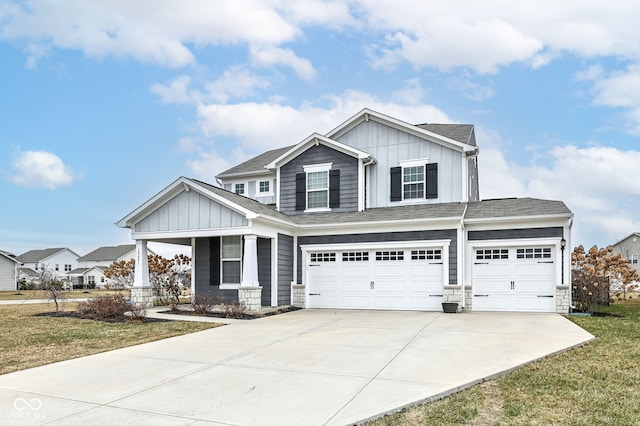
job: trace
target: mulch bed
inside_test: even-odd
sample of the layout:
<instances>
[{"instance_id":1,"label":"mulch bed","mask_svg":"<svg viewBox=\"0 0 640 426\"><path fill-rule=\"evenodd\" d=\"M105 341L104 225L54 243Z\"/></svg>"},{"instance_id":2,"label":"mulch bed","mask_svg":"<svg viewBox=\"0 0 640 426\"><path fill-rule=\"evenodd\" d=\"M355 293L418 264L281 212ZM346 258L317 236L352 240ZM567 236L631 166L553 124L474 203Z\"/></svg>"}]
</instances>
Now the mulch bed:
<instances>
[{"instance_id":1,"label":"mulch bed","mask_svg":"<svg viewBox=\"0 0 640 426\"><path fill-rule=\"evenodd\" d=\"M227 318L251 320L265 317L295 311L301 309L301 308L290 306L280 308L263 312L246 312L240 317L227 317L224 311L213 311L206 314L198 314L191 310L181 309L174 311L169 310L167 311L161 311L158 313L169 314L182 315L206 317L221 318Z\"/></svg>"},{"instance_id":2,"label":"mulch bed","mask_svg":"<svg viewBox=\"0 0 640 426\"><path fill-rule=\"evenodd\" d=\"M86 320L99 321L107 323L119 323L134 322L143 323L166 322L173 321L169 319L164 319L150 318L146 317L141 320L134 320L128 316L120 316L112 318L108 318L100 319L85 315L78 311L60 311L58 312L47 312L34 314L33 316L42 317L59 317L74 318Z\"/></svg>"}]
</instances>

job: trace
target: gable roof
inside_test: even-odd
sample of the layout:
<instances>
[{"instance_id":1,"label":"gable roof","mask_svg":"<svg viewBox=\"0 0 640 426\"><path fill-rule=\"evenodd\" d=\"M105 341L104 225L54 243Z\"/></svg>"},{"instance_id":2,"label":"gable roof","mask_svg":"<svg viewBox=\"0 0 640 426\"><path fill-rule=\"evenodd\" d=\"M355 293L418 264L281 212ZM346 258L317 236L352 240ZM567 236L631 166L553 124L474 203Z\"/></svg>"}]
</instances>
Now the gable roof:
<instances>
[{"instance_id":1,"label":"gable roof","mask_svg":"<svg viewBox=\"0 0 640 426\"><path fill-rule=\"evenodd\" d=\"M78 261L114 261L136 249L135 244L128 244L130 245L107 246L99 248L79 258Z\"/></svg>"},{"instance_id":2,"label":"gable roof","mask_svg":"<svg viewBox=\"0 0 640 426\"><path fill-rule=\"evenodd\" d=\"M62 251L66 250L70 251L74 255L79 256L74 252L67 248L61 247L63 248L50 248L38 250L31 250L24 253L16 257L22 263L36 263L46 259Z\"/></svg>"},{"instance_id":3,"label":"gable roof","mask_svg":"<svg viewBox=\"0 0 640 426\"><path fill-rule=\"evenodd\" d=\"M228 178L238 176L256 175L268 173L269 171L265 169L265 166L295 146L294 144L286 147L276 149L265 152L225 171L217 175L216 178L222 179L223 178Z\"/></svg>"},{"instance_id":4,"label":"gable roof","mask_svg":"<svg viewBox=\"0 0 640 426\"><path fill-rule=\"evenodd\" d=\"M640 233L636 232L633 233L629 235L617 242L612 245L615 246L616 246L622 243L628 239L634 236L640 238Z\"/></svg>"},{"instance_id":5,"label":"gable roof","mask_svg":"<svg viewBox=\"0 0 640 426\"><path fill-rule=\"evenodd\" d=\"M453 127L449 129L447 126L470 126L468 125L441 125L437 127L445 134L439 133L424 127L414 125L372 110L366 108L350 118L325 135L333 139L337 139L350 130L361 123L372 119L376 121L397 129L431 141L460 151L469 152L473 152L477 149L474 142L473 146L468 142L475 141L475 137L469 136L468 141L463 141L452 138L451 136L464 139L465 130L461 127ZM427 125L434 129L435 125ZM466 129L467 133L470 130Z\"/></svg>"},{"instance_id":6,"label":"gable roof","mask_svg":"<svg viewBox=\"0 0 640 426\"><path fill-rule=\"evenodd\" d=\"M20 263L20 261L15 258L17 257L8 252L1 250L0 251L0 256L4 257L17 263Z\"/></svg>"},{"instance_id":7,"label":"gable roof","mask_svg":"<svg viewBox=\"0 0 640 426\"><path fill-rule=\"evenodd\" d=\"M68 275L82 275L94 269L98 269L102 272L109 268L105 266L91 266L93 267L85 268L77 268L69 272Z\"/></svg>"},{"instance_id":8,"label":"gable roof","mask_svg":"<svg viewBox=\"0 0 640 426\"><path fill-rule=\"evenodd\" d=\"M306 151L310 146L321 144L330 148L359 159L370 159L371 155L365 152L319 134L314 133L282 154L266 165L266 168L273 169L287 163L301 152Z\"/></svg>"}]
</instances>

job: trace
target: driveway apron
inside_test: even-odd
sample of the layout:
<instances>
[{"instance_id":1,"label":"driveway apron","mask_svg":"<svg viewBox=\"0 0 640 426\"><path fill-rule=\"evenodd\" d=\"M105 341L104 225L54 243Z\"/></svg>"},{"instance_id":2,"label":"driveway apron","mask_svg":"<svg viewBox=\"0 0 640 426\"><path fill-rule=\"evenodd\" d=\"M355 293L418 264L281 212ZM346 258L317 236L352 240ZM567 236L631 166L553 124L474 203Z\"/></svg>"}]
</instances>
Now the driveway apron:
<instances>
[{"instance_id":1,"label":"driveway apron","mask_svg":"<svg viewBox=\"0 0 640 426\"><path fill-rule=\"evenodd\" d=\"M437 399L537 360L584 344L594 337L558 314L496 313L469 313L447 314L432 312L386 311L301 310L256 320L235 322L218 328L44 366L0 376L0 410L3 424L91 425L95 424L178 425L206 424L243 425L332 425L350 424L379 416L418 403Z\"/></svg>"}]
</instances>

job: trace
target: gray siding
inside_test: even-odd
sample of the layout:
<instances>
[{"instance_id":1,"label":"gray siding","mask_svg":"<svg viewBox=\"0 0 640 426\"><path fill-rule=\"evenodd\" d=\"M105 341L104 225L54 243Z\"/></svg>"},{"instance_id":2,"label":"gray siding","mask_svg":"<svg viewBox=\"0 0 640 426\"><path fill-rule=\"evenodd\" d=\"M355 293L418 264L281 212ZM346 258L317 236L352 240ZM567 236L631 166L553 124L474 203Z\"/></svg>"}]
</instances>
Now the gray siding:
<instances>
[{"instance_id":1,"label":"gray siding","mask_svg":"<svg viewBox=\"0 0 640 426\"><path fill-rule=\"evenodd\" d=\"M512 239L531 238L542 238L557 237L559 238L563 236L563 227L547 227L545 228L508 229L502 230L468 231L468 241L489 240Z\"/></svg>"},{"instance_id":2,"label":"gray siding","mask_svg":"<svg viewBox=\"0 0 640 426\"><path fill-rule=\"evenodd\" d=\"M281 234L278 234L278 260L278 274L277 278L278 282L278 306L289 305L291 304L291 283L293 280L293 237Z\"/></svg>"},{"instance_id":3,"label":"gray siding","mask_svg":"<svg viewBox=\"0 0 640 426\"><path fill-rule=\"evenodd\" d=\"M16 263L0 255L0 290L16 290L16 284L15 267Z\"/></svg>"},{"instance_id":4,"label":"gray siding","mask_svg":"<svg viewBox=\"0 0 640 426\"><path fill-rule=\"evenodd\" d=\"M457 232L454 228L450 230L420 231L379 233L366 234L338 235L298 237L298 250L297 281L300 285L302 282L302 267L303 261L300 245L317 244L363 243L372 242L396 242L426 240L451 240L449 247L449 285L457 285Z\"/></svg>"},{"instance_id":5,"label":"gray siding","mask_svg":"<svg viewBox=\"0 0 640 426\"><path fill-rule=\"evenodd\" d=\"M244 216L194 191L185 192L181 193L157 209L147 217L135 224L135 231L140 232L175 231L180 230L203 229L246 226L248 222Z\"/></svg>"},{"instance_id":6,"label":"gray siding","mask_svg":"<svg viewBox=\"0 0 640 426\"><path fill-rule=\"evenodd\" d=\"M261 302L262 306L271 306L271 294L272 290L271 281L271 240L264 238L258 238L257 242L258 268L258 279L259 283L262 288L261 297Z\"/></svg>"},{"instance_id":7,"label":"gray siding","mask_svg":"<svg viewBox=\"0 0 640 426\"><path fill-rule=\"evenodd\" d=\"M463 200L462 187L462 164L461 157L462 153L435 143L417 137L380 123L371 120L360 124L338 138L340 142L371 154L376 160L376 164L370 166L369 197L370 204L366 207L384 207L399 204L390 200L390 168L399 166L399 161L427 158L430 163L438 163L438 199L425 200L425 203L459 202Z\"/></svg>"},{"instance_id":8,"label":"gray siding","mask_svg":"<svg viewBox=\"0 0 640 426\"><path fill-rule=\"evenodd\" d=\"M239 299L237 290L220 290L219 285L220 278L219 274L220 254L219 237L211 237L209 238L196 238L195 247L193 257L195 260L195 274L194 279L195 283L195 295L201 295L216 296L220 297L223 301L228 302Z\"/></svg>"},{"instance_id":9,"label":"gray siding","mask_svg":"<svg viewBox=\"0 0 640 426\"><path fill-rule=\"evenodd\" d=\"M283 166L280 172L280 211L287 214L303 214L303 211L296 211L296 174L304 172L304 166L309 165L327 163L333 163L332 170L340 169L340 207L331 209L335 212L357 211L358 205L358 159L323 145L318 145L310 148Z\"/></svg>"}]
</instances>

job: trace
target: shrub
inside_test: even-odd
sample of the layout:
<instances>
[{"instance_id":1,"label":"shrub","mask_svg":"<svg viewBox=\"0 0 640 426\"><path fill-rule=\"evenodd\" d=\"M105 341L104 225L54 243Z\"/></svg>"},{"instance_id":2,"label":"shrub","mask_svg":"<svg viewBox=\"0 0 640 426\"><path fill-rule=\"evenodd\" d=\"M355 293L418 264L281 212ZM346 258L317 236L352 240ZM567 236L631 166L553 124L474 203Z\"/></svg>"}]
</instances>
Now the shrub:
<instances>
[{"instance_id":1,"label":"shrub","mask_svg":"<svg viewBox=\"0 0 640 426\"><path fill-rule=\"evenodd\" d=\"M119 294L114 295L100 296L79 304L78 309L82 314L95 319L111 319L123 317L129 309L126 300L123 295Z\"/></svg>"},{"instance_id":2,"label":"shrub","mask_svg":"<svg viewBox=\"0 0 640 426\"><path fill-rule=\"evenodd\" d=\"M219 297L217 296L201 295L199 294L194 297L192 304L193 312L199 315L204 315L212 311L213 307L221 302Z\"/></svg>"},{"instance_id":3,"label":"shrub","mask_svg":"<svg viewBox=\"0 0 640 426\"><path fill-rule=\"evenodd\" d=\"M137 303L130 306L130 310L131 316L129 317L130 321L143 322L146 317L147 313L146 307L141 304Z\"/></svg>"},{"instance_id":4,"label":"shrub","mask_svg":"<svg viewBox=\"0 0 640 426\"><path fill-rule=\"evenodd\" d=\"M609 278L604 276L599 276L581 271L572 270L572 300L576 307L586 312L593 313L596 305L609 305Z\"/></svg>"},{"instance_id":5,"label":"shrub","mask_svg":"<svg viewBox=\"0 0 640 426\"><path fill-rule=\"evenodd\" d=\"M237 301L230 302L223 305L225 313L226 318L231 318L242 319L246 310L245 303Z\"/></svg>"}]
</instances>

